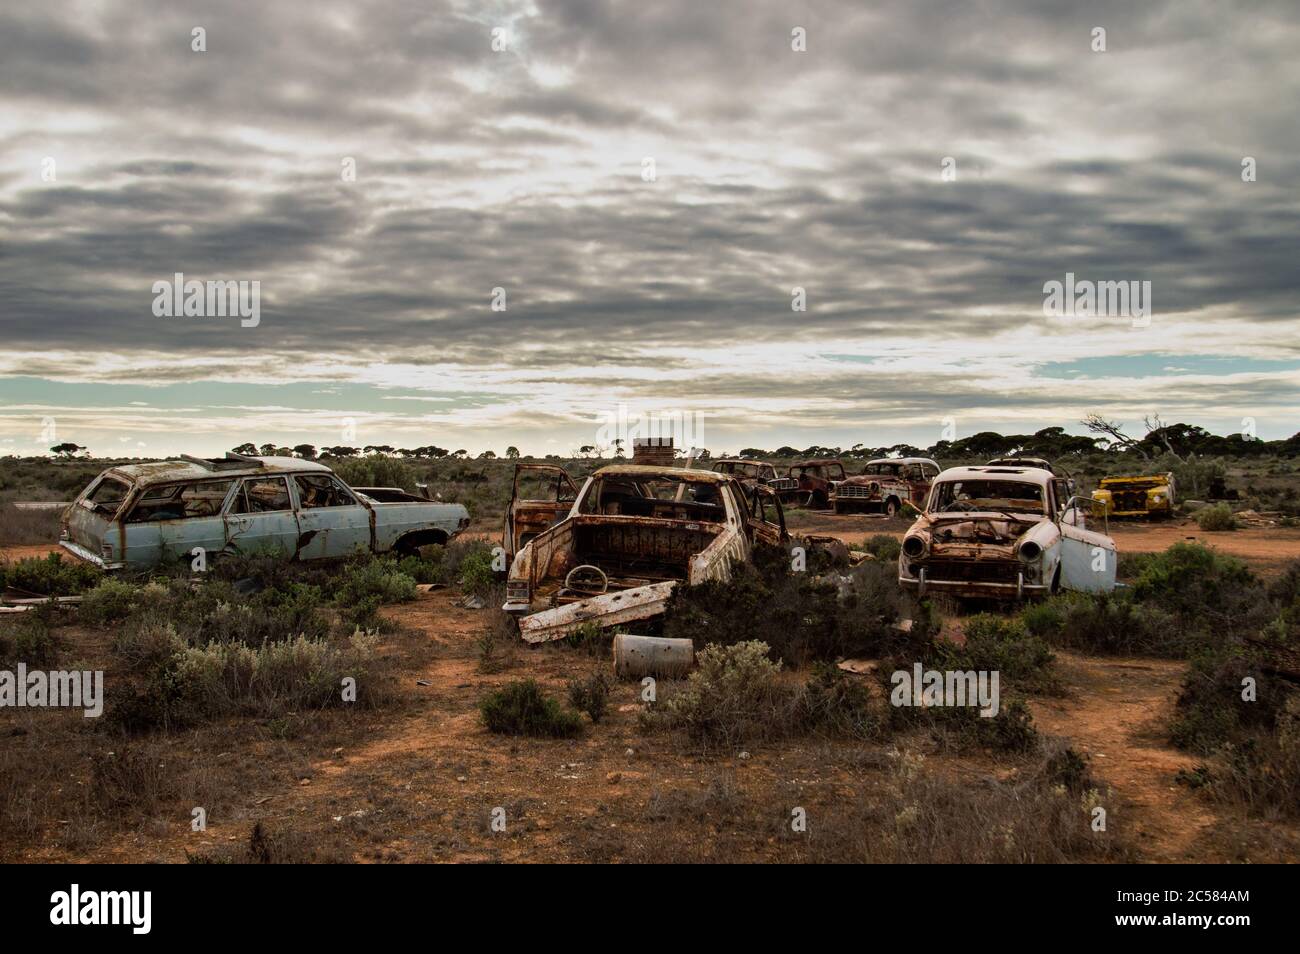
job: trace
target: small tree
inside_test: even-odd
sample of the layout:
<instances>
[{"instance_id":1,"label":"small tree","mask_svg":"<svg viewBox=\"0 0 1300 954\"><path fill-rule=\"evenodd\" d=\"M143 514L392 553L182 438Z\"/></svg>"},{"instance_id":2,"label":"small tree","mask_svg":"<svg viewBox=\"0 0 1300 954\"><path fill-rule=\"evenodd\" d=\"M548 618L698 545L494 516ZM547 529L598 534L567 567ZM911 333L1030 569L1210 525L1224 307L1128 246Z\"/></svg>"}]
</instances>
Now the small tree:
<instances>
[{"instance_id":1,"label":"small tree","mask_svg":"<svg viewBox=\"0 0 1300 954\"><path fill-rule=\"evenodd\" d=\"M513 446L509 446L506 450L506 458L512 460L516 460L520 458L520 453L517 447Z\"/></svg>"},{"instance_id":2,"label":"small tree","mask_svg":"<svg viewBox=\"0 0 1300 954\"><path fill-rule=\"evenodd\" d=\"M65 442L51 447L50 450L61 457L66 458L70 458L80 451L86 450L86 447L70 442Z\"/></svg>"}]
</instances>

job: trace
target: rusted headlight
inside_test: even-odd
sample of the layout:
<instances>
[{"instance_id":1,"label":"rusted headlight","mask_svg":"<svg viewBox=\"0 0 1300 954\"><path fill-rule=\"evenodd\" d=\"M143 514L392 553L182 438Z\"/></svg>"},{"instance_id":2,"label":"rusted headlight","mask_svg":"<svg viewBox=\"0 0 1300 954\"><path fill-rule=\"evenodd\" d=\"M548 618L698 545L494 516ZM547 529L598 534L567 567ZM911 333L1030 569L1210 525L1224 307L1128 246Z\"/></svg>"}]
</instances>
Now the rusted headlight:
<instances>
[{"instance_id":1,"label":"rusted headlight","mask_svg":"<svg viewBox=\"0 0 1300 954\"><path fill-rule=\"evenodd\" d=\"M1033 541L1027 541L1019 547L1019 556L1022 561L1027 562L1034 562L1041 556L1042 548L1039 544Z\"/></svg>"},{"instance_id":2,"label":"rusted headlight","mask_svg":"<svg viewBox=\"0 0 1300 954\"><path fill-rule=\"evenodd\" d=\"M924 540L918 536L910 536L903 541L902 548L904 554L913 559L919 558L925 553L926 547Z\"/></svg>"}]
</instances>

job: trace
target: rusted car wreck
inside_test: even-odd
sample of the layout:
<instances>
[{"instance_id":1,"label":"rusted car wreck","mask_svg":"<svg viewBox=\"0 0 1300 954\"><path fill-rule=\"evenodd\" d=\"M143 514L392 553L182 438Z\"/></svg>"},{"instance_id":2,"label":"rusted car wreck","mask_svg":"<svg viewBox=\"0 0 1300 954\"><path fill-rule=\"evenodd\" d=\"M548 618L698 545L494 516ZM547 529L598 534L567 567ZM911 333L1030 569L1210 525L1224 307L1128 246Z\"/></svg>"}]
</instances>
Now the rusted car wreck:
<instances>
[{"instance_id":1,"label":"rusted car wreck","mask_svg":"<svg viewBox=\"0 0 1300 954\"><path fill-rule=\"evenodd\" d=\"M74 555L108 570L142 569L174 561L188 561L197 547L210 558L231 553L271 552L298 560L345 557L357 551L412 552L427 544L445 543L469 525L469 514L463 505L432 502L393 488L352 489L321 463L285 457L253 457L230 453L219 459L192 458L110 467L93 480L66 511L62 521L60 545Z\"/></svg>"},{"instance_id":2,"label":"rusted car wreck","mask_svg":"<svg viewBox=\"0 0 1300 954\"><path fill-rule=\"evenodd\" d=\"M508 572L504 610L518 618L523 640L538 642L559 638L592 621L604 629L660 616L675 585L694 585L709 579L729 579L733 563L748 560L755 546L784 544L788 539L779 500L762 485L746 489L733 477L715 472L672 467L617 465L599 469L585 481L565 518L532 536L515 555Z\"/></svg>"},{"instance_id":3,"label":"rusted car wreck","mask_svg":"<svg viewBox=\"0 0 1300 954\"><path fill-rule=\"evenodd\" d=\"M1063 589L1100 593L1114 589L1116 576L1116 546L1111 536L1085 528L1088 499L1069 495L1068 480L1038 467L955 467L937 475L923 511L903 540L899 562L899 584L920 596L940 592L959 597L1018 599L1047 595Z\"/></svg>"},{"instance_id":4,"label":"rusted car wreck","mask_svg":"<svg viewBox=\"0 0 1300 954\"><path fill-rule=\"evenodd\" d=\"M862 512L876 512L891 516L899 512L905 503L921 508L933 480L940 470L939 465L932 459L910 457L906 458L885 458L869 461L861 474L847 478L836 485L830 498L835 513Z\"/></svg>"}]
</instances>

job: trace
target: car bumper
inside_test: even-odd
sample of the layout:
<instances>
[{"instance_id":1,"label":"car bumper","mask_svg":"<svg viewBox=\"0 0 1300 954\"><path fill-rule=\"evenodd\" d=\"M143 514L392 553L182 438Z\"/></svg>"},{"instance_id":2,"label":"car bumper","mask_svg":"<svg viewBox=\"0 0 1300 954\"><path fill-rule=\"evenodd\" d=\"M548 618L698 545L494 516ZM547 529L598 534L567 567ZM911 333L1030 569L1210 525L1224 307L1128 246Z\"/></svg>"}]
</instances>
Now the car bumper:
<instances>
[{"instance_id":1,"label":"car bumper","mask_svg":"<svg viewBox=\"0 0 1300 954\"><path fill-rule=\"evenodd\" d=\"M105 562L101 556L72 541L65 540L59 542L59 546L78 558L107 571L122 570L125 566L124 562Z\"/></svg>"},{"instance_id":2,"label":"car bumper","mask_svg":"<svg viewBox=\"0 0 1300 954\"><path fill-rule=\"evenodd\" d=\"M1010 599L1024 599L1048 595L1051 588L1047 585L1027 582L1022 578L1016 582L1002 582L955 580L931 580L922 575L914 577L900 573L899 586L921 597L933 593L945 593L959 597Z\"/></svg>"}]
</instances>

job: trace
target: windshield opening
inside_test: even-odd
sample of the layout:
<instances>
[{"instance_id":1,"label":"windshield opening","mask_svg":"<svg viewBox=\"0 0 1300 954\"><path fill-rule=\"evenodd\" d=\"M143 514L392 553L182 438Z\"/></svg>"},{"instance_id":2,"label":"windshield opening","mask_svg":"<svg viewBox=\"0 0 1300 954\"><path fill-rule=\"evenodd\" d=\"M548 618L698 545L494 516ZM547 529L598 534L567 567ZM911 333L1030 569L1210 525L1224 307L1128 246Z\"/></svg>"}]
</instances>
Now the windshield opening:
<instances>
[{"instance_id":1,"label":"windshield opening","mask_svg":"<svg viewBox=\"0 0 1300 954\"><path fill-rule=\"evenodd\" d=\"M645 477L620 475L592 480L579 508L579 513L664 518L719 523L725 520L726 515L719 483L664 476Z\"/></svg>"},{"instance_id":2,"label":"windshield opening","mask_svg":"<svg viewBox=\"0 0 1300 954\"><path fill-rule=\"evenodd\" d=\"M935 485L929 512L1007 511L1039 513L1045 513L1044 488L1039 484L1017 481L977 479L973 480L948 481Z\"/></svg>"}]
</instances>

